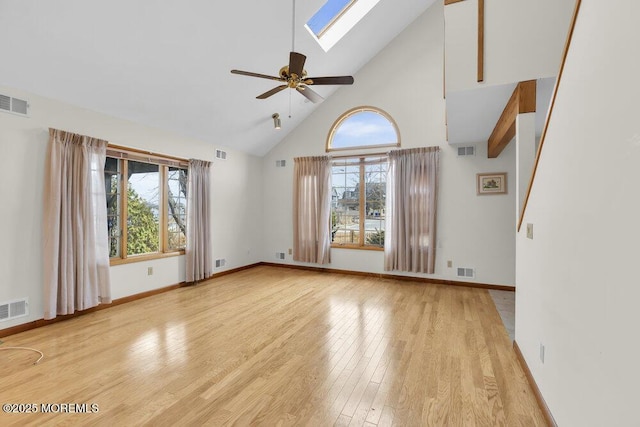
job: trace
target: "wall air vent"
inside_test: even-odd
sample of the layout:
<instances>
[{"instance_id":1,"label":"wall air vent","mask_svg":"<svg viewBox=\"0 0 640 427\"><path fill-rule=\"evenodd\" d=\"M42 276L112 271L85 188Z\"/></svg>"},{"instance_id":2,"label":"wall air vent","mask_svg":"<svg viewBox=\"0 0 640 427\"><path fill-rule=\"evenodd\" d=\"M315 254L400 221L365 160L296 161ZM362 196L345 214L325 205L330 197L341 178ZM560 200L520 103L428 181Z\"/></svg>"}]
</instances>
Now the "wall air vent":
<instances>
[{"instance_id":1,"label":"wall air vent","mask_svg":"<svg viewBox=\"0 0 640 427\"><path fill-rule=\"evenodd\" d=\"M469 268L459 267L457 269L457 277L474 278L475 274L475 272L473 268Z\"/></svg>"},{"instance_id":2,"label":"wall air vent","mask_svg":"<svg viewBox=\"0 0 640 427\"><path fill-rule=\"evenodd\" d=\"M285 258L285 253L283 252L276 252L276 259L280 260L284 260Z\"/></svg>"},{"instance_id":3,"label":"wall air vent","mask_svg":"<svg viewBox=\"0 0 640 427\"><path fill-rule=\"evenodd\" d=\"M27 297L22 299L16 300L0 303L0 321L4 321L20 317L26 316L29 314L28 307L28 301Z\"/></svg>"},{"instance_id":4,"label":"wall air vent","mask_svg":"<svg viewBox=\"0 0 640 427\"><path fill-rule=\"evenodd\" d=\"M474 156L475 154L475 147L473 146L465 146L463 147L457 147L457 154L459 157L462 156Z\"/></svg>"},{"instance_id":5,"label":"wall air vent","mask_svg":"<svg viewBox=\"0 0 640 427\"><path fill-rule=\"evenodd\" d=\"M218 259L216 260L215 261L215 268L221 268L225 266L226 264L226 259Z\"/></svg>"},{"instance_id":6,"label":"wall air vent","mask_svg":"<svg viewBox=\"0 0 640 427\"><path fill-rule=\"evenodd\" d=\"M0 111L11 113L18 115L24 116L28 116L28 111L29 105L27 101L22 99L14 98L4 95L0 94Z\"/></svg>"},{"instance_id":7,"label":"wall air vent","mask_svg":"<svg viewBox=\"0 0 640 427\"><path fill-rule=\"evenodd\" d=\"M216 149L216 158L222 160L226 160L227 158L227 153L224 151Z\"/></svg>"},{"instance_id":8,"label":"wall air vent","mask_svg":"<svg viewBox=\"0 0 640 427\"><path fill-rule=\"evenodd\" d=\"M286 160L276 160L276 167L285 167L286 165Z\"/></svg>"}]
</instances>

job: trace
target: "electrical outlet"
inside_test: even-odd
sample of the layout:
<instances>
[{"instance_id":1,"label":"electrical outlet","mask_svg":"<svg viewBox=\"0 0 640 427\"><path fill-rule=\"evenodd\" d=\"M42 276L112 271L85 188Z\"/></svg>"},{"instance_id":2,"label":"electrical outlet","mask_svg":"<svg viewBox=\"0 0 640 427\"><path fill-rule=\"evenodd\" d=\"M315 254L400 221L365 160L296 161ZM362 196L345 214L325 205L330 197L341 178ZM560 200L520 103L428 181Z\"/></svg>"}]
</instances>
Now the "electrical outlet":
<instances>
[{"instance_id":1,"label":"electrical outlet","mask_svg":"<svg viewBox=\"0 0 640 427\"><path fill-rule=\"evenodd\" d=\"M527 223L526 233L526 237L529 239L533 239L533 224L529 223Z\"/></svg>"},{"instance_id":2,"label":"electrical outlet","mask_svg":"<svg viewBox=\"0 0 640 427\"><path fill-rule=\"evenodd\" d=\"M448 260L447 262L447 266L448 268L452 268L453 264L452 265L452 260Z\"/></svg>"},{"instance_id":3,"label":"electrical outlet","mask_svg":"<svg viewBox=\"0 0 640 427\"><path fill-rule=\"evenodd\" d=\"M545 347L541 342L540 345L540 359L543 364L544 364L545 356Z\"/></svg>"},{"instance_id":4,"label":"electrical outlet","mask_svg":"<svg viewBox=\"0 0 640 427\"><path fill-rule=\"evenodd\" d=\"M292 255L292 248L289 248L288 250L288 254L291 255Z\"/></svg>"},{"instance_id":5,"label":"electrical outlet","mask_svg":"<svg viewBox=\"0 0 640 427\"><path fill-rule=\"evenodd\" d=\"M148 267L148 269L147 274L150 275L148 276L153 275L153 267Z\"/></svg>"}]
</instances>

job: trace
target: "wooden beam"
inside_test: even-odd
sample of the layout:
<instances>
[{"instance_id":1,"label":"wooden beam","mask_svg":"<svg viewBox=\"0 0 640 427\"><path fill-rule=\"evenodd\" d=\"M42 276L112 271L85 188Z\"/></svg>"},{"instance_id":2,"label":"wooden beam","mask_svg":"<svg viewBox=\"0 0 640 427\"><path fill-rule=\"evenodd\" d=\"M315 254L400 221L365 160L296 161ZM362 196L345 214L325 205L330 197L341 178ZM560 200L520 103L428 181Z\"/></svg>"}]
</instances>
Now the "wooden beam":
<instances>
[{"instance_id":1,"label":"wooden beam","mask_svg":"<svg viewBox=\"0 0 640 427\"><path fill-rule=\"evenodd\" d=\"M484 0L478 0L478 19L477 60L477 82L483 82L484 78L484 15L485 9L484 4Z\"/></svg>"},{"instance_id":2,"label":"wooden beam","mask_svg":"<svg viewBox=\"0 0 640 427\"><path fill-rule=\"evenodd\" d=\"M516 118L518 114L527 113L536 111L536 80L532 80L518 83L504 109L488 141L488 158L496 158L516 135Z\"/></svg>"}]
</instances>

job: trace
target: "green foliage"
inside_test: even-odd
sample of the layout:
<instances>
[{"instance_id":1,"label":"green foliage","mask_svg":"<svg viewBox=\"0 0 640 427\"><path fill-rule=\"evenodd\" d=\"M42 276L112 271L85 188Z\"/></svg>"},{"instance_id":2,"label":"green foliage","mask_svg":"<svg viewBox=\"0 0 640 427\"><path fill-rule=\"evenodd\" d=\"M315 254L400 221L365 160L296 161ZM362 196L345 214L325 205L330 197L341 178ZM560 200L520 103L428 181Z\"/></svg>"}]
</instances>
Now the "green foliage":
<instances>
[{"instance_id":1,"label":"green foliage","mask_svg":"<svg viewBox=\"0 0 640 427\"><path fill-rule=\"evenodd\" d=\"M129 186L127 194L127 253L131 255L155 252L159 251L159 225L158 220L154 214L150 205Z\"/></svg>"},{"instance_id":2,"label":"green foliage","mask_svg":"<svg viewBox=\"0 0 640 427\"><path fill-rule=\"evenodd\" d=\"M376 229L377 230L373 233L369 234L366 239L366 244L370 245L383 246L384 246L384 243L385 231Z\"/></svg>"}]
</instances>

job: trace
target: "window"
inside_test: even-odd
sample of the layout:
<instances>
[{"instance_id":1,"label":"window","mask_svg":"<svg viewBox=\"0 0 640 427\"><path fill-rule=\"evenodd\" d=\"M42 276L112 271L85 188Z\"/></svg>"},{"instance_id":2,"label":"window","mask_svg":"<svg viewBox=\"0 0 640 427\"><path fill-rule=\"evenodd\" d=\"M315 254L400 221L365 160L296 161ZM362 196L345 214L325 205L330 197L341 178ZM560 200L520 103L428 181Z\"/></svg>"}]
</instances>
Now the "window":
<instances>
[{"instance_id":1,"label":"window","mask_svg":"<svg viewBox=\"0 0 640 427\"><path fill-rule=\"evenodd\" d=\"M183 252L186 244L186 205L188 166L186 161L157 155L148 155L109 146L105 166L106 197L110 256L113 263L132 261L157 257L167 254L178 254Z\"/></svg>"},{"instance_id":2,"label":"window","mask_svg":"<svg viewBox=\"0 0 640 427\"><path fill-rule=\"evenodd\" d=\"M397 126L389 114L380 109L373 107L357 107L346 112L336 120L328 134L326 151L346 150L357 148L392 147L396 147L400 146L400 138Z\"/></svg>"},{"instance_id":3,"label":"window","mask_svg":"<svg viewBox=\"0 0 640 427\"><path fill-rule=\"evenodd\" d=\"M305 26L326 53L330 49L362 19L380 0L327 0L323 6L311 17Z\"/></svg>"},{"instance_id":4,"label":"window","mask_svg":"<svg viewBox=\"0 0 640 427\"><path fill-rule=\"evenodd\" d=\"M386 156L369 157L361 157L334 160L332 166L331 233L333 247L345 247L375 249L380 249L384 247L387 160Z\"/></svg>"}]
</instances>

